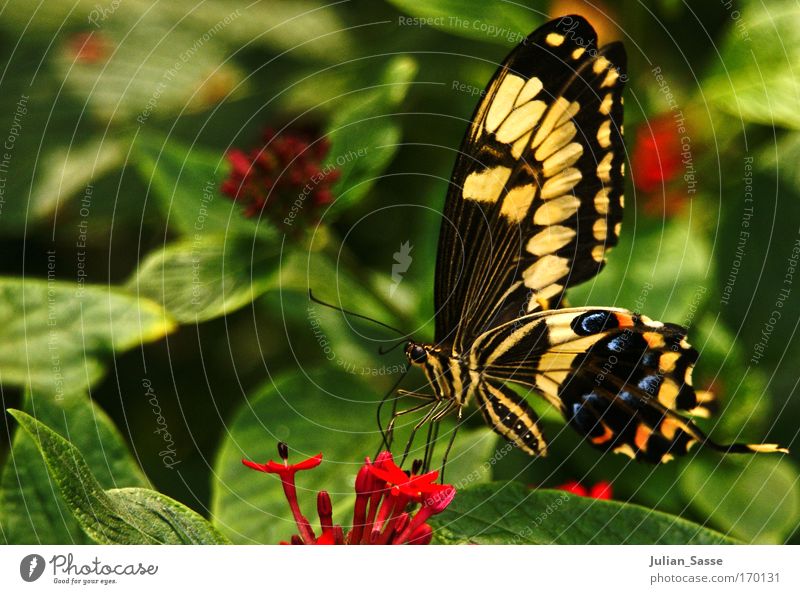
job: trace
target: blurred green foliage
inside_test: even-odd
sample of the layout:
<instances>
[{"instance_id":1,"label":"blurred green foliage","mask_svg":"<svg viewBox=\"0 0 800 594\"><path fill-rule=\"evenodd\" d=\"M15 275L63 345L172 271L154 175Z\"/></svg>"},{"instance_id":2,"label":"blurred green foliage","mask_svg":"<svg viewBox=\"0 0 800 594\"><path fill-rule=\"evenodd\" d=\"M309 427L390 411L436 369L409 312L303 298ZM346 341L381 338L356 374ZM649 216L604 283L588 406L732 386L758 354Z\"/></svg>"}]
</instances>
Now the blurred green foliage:
<instances>
[{"instance_id":1,"label":"blurred green foliage","mask_svg":"<svg viewBox=\"0 0 800 594\"><path fill-rule=\"evenodd\" d=\"M308 491L329 490L342 520L350 511L354 466L380 446L374 408L404 368L402 349L380 357L376 349L397 337L387 330L308 303L309 288L320 297L429 340L433 334L432 284L439 223L448 177L472 110L496 65L518 40L557 11L584 9L581 2L429 0L358 3L128 0L118 3L49 1L46 10L10 0L0 23L4 66L0 75L0 178L0 240L4 248L0 284L0 381L4 407L25 410L6 417L0 483L0 534L7 543L87 542L135 541L143 525L150 540L172 542L275 542L292 532L278 482L242 468L240 459L273 459L276 440L286 439L297 457L323 452L326 460ZM797 96L800 11L795 2L605 2L610 19L597 24L603 40L624 40L630 60L625 114L628 150L635 156L639 139L659 117L683 126L679 173L656 192L642 192L630 167L622 238L601 275L570 292L571 303L638 308L651 317L686 325L701 355L694 378L721 394L721 416L701 423L719 441L771 441L792 447L797 437L800 295L791 258L800 234L800 188ZM502 443L472 414L456 443L448 476L463 492L440 522L443 542L510 542L507 525L534 525L524 542L800 542L797 456L725 459L705 450L656 469L592 450L533 398L551 442L549 458L533 460L516 451L498 456ZM265 217L248 218L218 189L230 170L224 155L233 147L252 147L265 127L317 129L332 143L327 162L340 170L333 205L289 230ZM555 487L567 480L612 482L616 504L569 498L543 529L535 519L558 492L527 487ZM408 241L412 260L400 283L393 276L394 254ZM66 458L92 490L83 500L57 460ZM101 530L84 517L86 504L109 511ZM152 520L160 514L174 514L179 532ZM412 372L403 387L424 391L424 378ZM581 531L569 530L575 517L583 517ZM398 441L414 421L405 418ZM491 532L474 529L494 520Z\"/></svg>"}]
</instances>

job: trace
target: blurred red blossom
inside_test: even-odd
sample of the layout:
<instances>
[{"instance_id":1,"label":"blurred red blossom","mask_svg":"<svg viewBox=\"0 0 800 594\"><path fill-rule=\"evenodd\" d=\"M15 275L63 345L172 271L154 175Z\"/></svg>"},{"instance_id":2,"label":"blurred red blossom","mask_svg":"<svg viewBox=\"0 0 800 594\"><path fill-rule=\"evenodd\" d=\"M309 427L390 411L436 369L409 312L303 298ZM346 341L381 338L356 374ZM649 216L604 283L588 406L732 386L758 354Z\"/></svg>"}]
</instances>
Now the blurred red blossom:
<instances>
[{"instance_id":1,"label":"blurred red blossom","mask_svg":"<svg viewBox=\"0 0 800 594\"><path fill-rule=\"evenodd\" d=\"M654 194L645 198L644 209L652 214L674 215L681 210L686 201L686 194L675 189L665 188L675 179L681 168L682 148L675 121L671 115L664 114L646 122L637 129L631 161L633 182L638 189L647 194ZM655 193L665 187L664 193Z\"/></svg>"},{"instance_id":2,"label":"blurred red blossom","mask_svg":"<svg viewBox=\"0 0 800 594\"><path fill-rule=\"evenodd\" d=\"M298 217L308 220L316 220L320 208L332 202L334 198L331 187L339 178L339 171L329 164L324 164L324 160L331 146L326 138L314 140L313 135L299 130L289 129L278 132L268 128L263 135L263 143L257 147L246 151L235 148L228 151L226 157L232 169L220 188L222 193L243 206L245 216L252 217L262 213L275 223L291 226Z\"/></svg>"},{"instance_id":3,"label":"blurred red blossom","mask_svg":"<svg viewBox=\"0 0 800 594\"><path fill-rule=\"evenodd\" d=\"M264 464L243 460L243 464L258 471L279 475L299 532L284 544L429 544L432 538L432 529L427 522L430 517L444 511L456 494L453 486L434 483L439 473L435 471L423 474L407 473L397 466L389 452L380 452L373 464L368 457L355 478L356 498L351 529L346 535L340 525L334 525L332 520L333 508L329 493L321 490L317 496L317 511L320 523L319 537L301 511L297 498L295 476L298 471L313 469L322 462L322 453L296 464L288 464L288 446L279 442L278 449L282 462L269 461Z\"/></svg>"},{"instance_id":4,"label":"blurred red blossom","mask_svg":"<svg viewBox=\"0 0 800 594\"><path fill-rule=\"evenodd\" d=\"M613 496L612 487L610 483L606 481L600 481L596 483L588 489L576 481L569 481L559 486L555 487L556 489L566 491L575 495L597 499L610 500Z\"/></svg>"},{"instance_id":5,"label":"blurred red blossom","mask_svg":"<svg viewBox=\"0 0 800 594\"><path fill-rule=\"evenodd\" d=\"M104 61L110 55L111 44L109 40L102 34L95 32L79 32L73 34L66 39L66 50L70 58L76 62L86 64L95 64Z\"/></svg>"},{"instance_id":6,"label":"blurred red blossom","mask_svg":"<svg viewBox=\"0 0 800 594\"><path fill-rule=\"evenodd\" d=\"M668 114L657 117L639 126L636 133L632 158L633 181L637 188L645 192L652 192L660 188L675 177L681 165L681 146L677 131L672 117Z\"/></svg>"}]
</instances>

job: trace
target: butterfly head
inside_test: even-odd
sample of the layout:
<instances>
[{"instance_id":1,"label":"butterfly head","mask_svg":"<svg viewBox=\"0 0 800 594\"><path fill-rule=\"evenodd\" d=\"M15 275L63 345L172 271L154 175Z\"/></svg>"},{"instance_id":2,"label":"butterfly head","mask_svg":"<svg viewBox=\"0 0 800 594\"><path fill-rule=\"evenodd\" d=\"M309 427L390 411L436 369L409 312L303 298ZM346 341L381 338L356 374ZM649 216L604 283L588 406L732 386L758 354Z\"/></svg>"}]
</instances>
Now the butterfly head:
<instances>
[{"instance_id":1,"label":"butterfly head","mask_svg":"<svg viewBox=\"0 0 800 594\"><path fill-rule=\"evenodd\" d=\"M408 360L412 365L422 365L428 360L428 348L424 345L410 341L406 344L405 353Z\"/></svg>"}]
</instances>

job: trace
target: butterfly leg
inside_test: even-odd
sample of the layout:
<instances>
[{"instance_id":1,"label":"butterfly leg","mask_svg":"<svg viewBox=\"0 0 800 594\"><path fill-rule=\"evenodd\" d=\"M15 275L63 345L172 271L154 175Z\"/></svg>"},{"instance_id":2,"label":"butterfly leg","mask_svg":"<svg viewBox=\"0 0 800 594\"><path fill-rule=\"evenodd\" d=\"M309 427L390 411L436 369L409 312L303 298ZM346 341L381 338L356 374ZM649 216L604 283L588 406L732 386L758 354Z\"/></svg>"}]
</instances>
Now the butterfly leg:
<instances>
[{"instance_id":1,"label":"butterfly leg","mask_svg":"<svg viewBox=\"0 0 800 594\"><path fill-rule=\"evenodd\" d=\"M391 447L391 438L387 431L384 431L381 420L381 414L384 405L391 396L397 389L408 373L406 370L397 380L388 392L384 395L379 404L376 412L377 422L382 438L382 447L383 445L388 452ZM399 396L392 399L392 413L391 418L394 418L394 416L397 411L397 403Z\"/></svg>"},{"instance_id":2,"label":"butterfly leg","mask_svg":"<svg viewBox=\"0 0 800 594\"><path fill-rule=\"evenodd\" d=\"M384 435L383 444L385 444L387 450L390 450L393 439L395 423L399 417L410 414L425 408L433 406L438 402L431 397L429 400L409 408L401 410L395 410L386 428Z\"/></svg>"},{"instance_id":3,"label":"butterfly leg","mask_svg":"<svg viewBox=\"0 0 800 594\"><path fill-rule=\"evenodd\" d=\"M423 467L427 472L431 467L435 446L438 440L438 436L441 420L452 412L452 410L458 406L455 401L448 401L447 405L445 406L430 419L429 426L430 426ZM442 476L447 457L452 446L458 428L457 424L453 431L448 443L447 449L442 464ZM458 407L458 424L461 420L462 412L462 407Z\"/></svg>"},{"instance_id":4,"label":"butterfly leg","mask_svg":"<svg viewBox=\"0 0 800 594\"><path fill-rule=\"evenodd\" d=\"M431 409L413 428L406 444L400 466L402 466L407 458L416 435L419 429L428 423L438 415L445 408L453 405L451 401L434 400L435 403Z\"/></svg>"},{"instance_id":5,"label":"butterfly leg","mask_svg":"<svg viewBox=\"0 0 800 594\"><path fill-rule=\"evenodd\" d=\"M440 480L443 485L444 483L444 477L446 465L449 455L457 434L462 422L463 406L459 406L458 410L456 423L453 429L446 449L444 453L440 470Z\"/></svg>"},{"instance_id":6,"label":"butterfly leg","mask_svg":"<svg viewBox=\"0 0 800 594\"><path fill-rule=\"evenodd\" d=\"M425 472L429 470L435 447L438 437L440 424L432 420L429 424L428 433L426 440L425 452L423 458L422 471Z\"/></svg>"}]
</instances>

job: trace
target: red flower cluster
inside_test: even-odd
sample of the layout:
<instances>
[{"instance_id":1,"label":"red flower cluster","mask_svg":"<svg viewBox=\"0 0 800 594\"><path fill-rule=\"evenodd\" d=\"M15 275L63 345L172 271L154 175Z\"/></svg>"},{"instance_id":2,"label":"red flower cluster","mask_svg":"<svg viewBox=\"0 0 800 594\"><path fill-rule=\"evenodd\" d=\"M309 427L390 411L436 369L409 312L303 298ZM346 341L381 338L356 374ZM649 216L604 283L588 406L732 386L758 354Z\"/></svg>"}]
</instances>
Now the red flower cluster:
<instances>
[{"instance_id":1,"label":"red flower cluster","mask_svg":"<svg viewBox=\"0 0 800 594\"><path fill-rule=\"evenodd\" d=\"M610 483L606 481L599 481L588 489L576 481L569 481L559 486L555 489L563 490L579 496L588 497L599 499L608 500L612 499L612 488Z\"/></svg>"},{"instance_id":2,"label":"red flower cluster","mask_svg":"<svg viewBox=\"0 0 800 594\"><path fill-rule=\"evenodd\" d=\"M304 212L304 218L313 220L321 207L334 201L331 186L339 177L339 172L332 166L323 164L323 160L329 151L330 145L326 138L313 142L311 135L296 131L285 131L278 133L268 128L263 135L264 144L247 152L237 149L230 150L226 156L231 166L231 171L221 187L222 193L243 206L245 216L251 217L263 212L274 222L291 226L297 216Z\"/></svg>"},{"instance_id":3,"label":"red flower cluster","mask_svg":"<svg viewBox=\"0 0 800 594\"><path fill-rule=\"evenodd\" d=\"M407 473L397 466L389 452L381 452L373 463L367 458L355 480L356 499L352 527L345 536L341 526L332 524L332 501L327 491L320 491L316 497L321 533L318 537L299 508L294 475L299 471L314 468L322 462L322 453L292 466L288 462L288 447L283 443L278 443L278 451L283 463L271 461L261 465L244 459L242 464L259 471L279 475L287 499L298 529L298 534L291 537L291 542L281 544L429 544L432 538L432 530L427 521L430 517L443 511L450 503L455 495L455 489L450 485L434 484L439 472L434 471L423 474ZM416 505L420 505L416 511L411 511Z\"/></svg>"}]
</instances>

